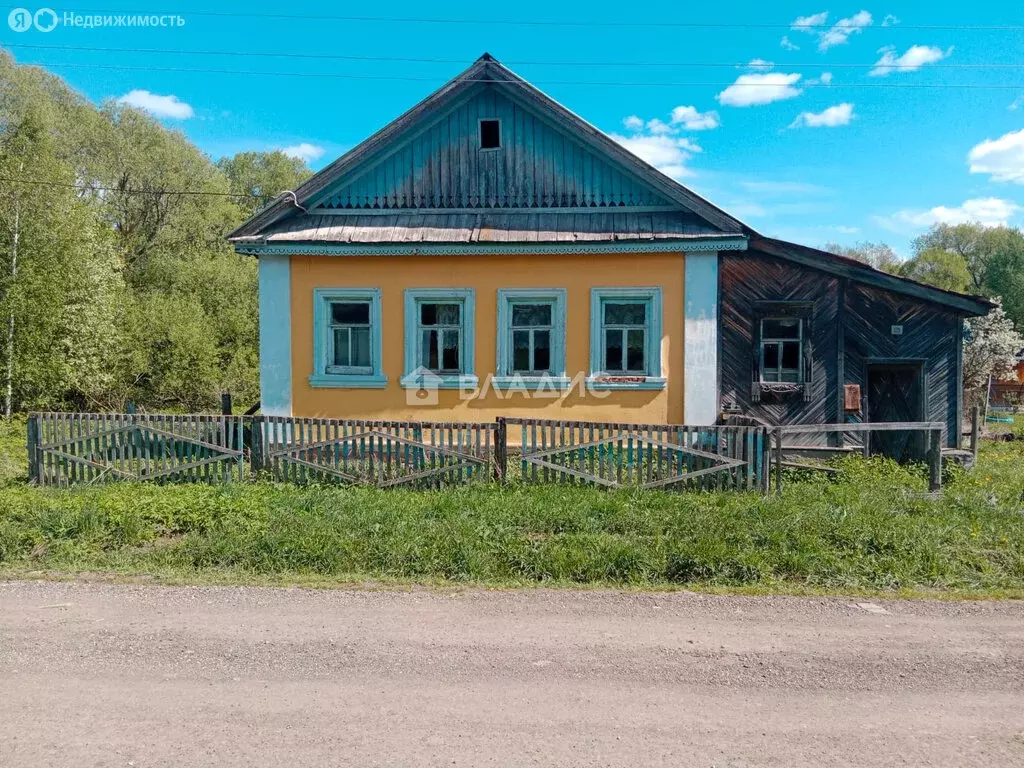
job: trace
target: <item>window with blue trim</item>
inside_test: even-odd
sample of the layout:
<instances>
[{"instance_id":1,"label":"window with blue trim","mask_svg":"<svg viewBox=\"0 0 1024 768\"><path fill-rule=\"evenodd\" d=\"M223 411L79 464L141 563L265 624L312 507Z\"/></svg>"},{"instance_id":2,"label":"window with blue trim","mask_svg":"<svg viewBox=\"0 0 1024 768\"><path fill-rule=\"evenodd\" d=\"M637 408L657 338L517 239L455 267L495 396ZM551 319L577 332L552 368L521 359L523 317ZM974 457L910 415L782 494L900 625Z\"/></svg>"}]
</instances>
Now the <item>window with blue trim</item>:
<instances>
[{"instance_id":1,"label":"window with blue trim","mask_svg":"<svg viewBox=\"0 0 1024 768\"><path fill-rule=\"evenodd\" d=\"M592 290L591 313L591 384L611 388L664 388L665 380L661 374L662 296L659 287L640 288L596 288Z\"/></svg>"},{"instance_id":2,"label":"window with blue trim","mask_svg":"<svg viewBox=\"0 0 1024 768\"><path fill-rule=\"evenodd\" d=\"M314 290L314 370L308 381L315 387L383 387L388 382L382 371L381 302L379 289L328 289L323 288Z\"/></svg>"},{"instance_id":3,"label":"window with blue trim","mask_svg":"<svg viewBox=\"0 0 1024 768\"><path fill-rule=\"evenodd\" d=\"M474 328L475 318L474 293L472 289L408 289L405 293L405 370L402 383L407 386L465 387L475 386L474 365Z\"/></svg>"},{"instance_id":4,"label":"window with blue trim","mask_svg":"<svg viewBox=\"0 0 1024 768\"><path fill-rule=\"evenodd\" d=\"M498 293L497 383L544 381L559 385L565 377L565 289L500 289Z\"/></svg>"}]
</instances>

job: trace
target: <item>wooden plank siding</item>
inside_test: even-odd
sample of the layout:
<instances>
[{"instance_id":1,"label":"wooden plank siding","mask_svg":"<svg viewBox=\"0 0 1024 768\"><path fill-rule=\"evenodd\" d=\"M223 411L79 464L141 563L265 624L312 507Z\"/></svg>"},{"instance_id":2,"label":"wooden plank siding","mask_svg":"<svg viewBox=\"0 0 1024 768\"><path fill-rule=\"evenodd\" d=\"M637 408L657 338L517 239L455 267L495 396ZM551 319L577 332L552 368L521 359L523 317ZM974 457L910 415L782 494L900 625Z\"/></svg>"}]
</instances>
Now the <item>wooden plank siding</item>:
<instances>
[{"instance_id":1,"label":"wooden plank siding","mask_svg":"<svg viewBox=\"0 0 1024 768\"><path fill-rule=\"evenodd\" d=\"M943 446L958 447L960 399L958 377L962 315L952 308L863 284L753 250L739 253L721 253L720 338L721 397L723 410L731 406L772 425L842 423L842 384L857 384L867 393L867 364L872 360L923 360L924 411L920 420L945 424ZM752 396L756 303L763 301L798 301L811 303L812 374L809 398L800 393L764 394L757 403ZM800 440L808 445L838 445L842 436L821 434ZM892 335L891 326L902 325L902 335Z\"/></svg>"},{"instance_id":2,"label":"wooden plank siding","mask_svg":"<svg viewBox=\"0 0 1024 768\"><path fill-rule=\"evenodd\" d=\"M670 201L563 129L559 129L490 87L485 87L448 113L438 115L431 124L417 127L418 132L404 141L396 142L393 148L323 201L322 209L429 209L596 208L630 206L669 206ZM501 149L481 151L479 143L479 120L496 119L500 120Z\"/></svg>"},{"instance_id":3,"label":"wooden plank siding","mask_svg":"<svg viewBox=\"0 0 1024 768\"><path fill-rule=\"evenodd\" d=\"M959 410L958 374L958 336L962 336L962 319L959 314L939 306L867 286L850 283L847 291L845 383L860 384L862 392L867 392L867 362L871 359L918 359L924 361L924 421L940 422L945 425L943 444L947 447L958 447L959 432L956 418ZM891 332L891 325L902 325L903 335L894 336Z\"/></svg>"},{"instance_id":4,"label":"wooden plank siding","mask_svg":"<svg viewBox=\"0 0 1024 768\"><path fill-rule=\"evenodd\" d=\"M763 254L739 255L735 257L723 254L720 258L720 323L721 397L723 408L730 404L739 407L742 413L754 416L773 425L804 423L833 423L839 420L837 376L838 347L836 329L838 278ZM809 401L800 393L780 395L764 394L758 403L753 402L751 388L754 372L753 364L755 329L755 304L759 301L809 301L814 303L811 332L813 355L811 394Z\"/></svg>"}]
</instances>

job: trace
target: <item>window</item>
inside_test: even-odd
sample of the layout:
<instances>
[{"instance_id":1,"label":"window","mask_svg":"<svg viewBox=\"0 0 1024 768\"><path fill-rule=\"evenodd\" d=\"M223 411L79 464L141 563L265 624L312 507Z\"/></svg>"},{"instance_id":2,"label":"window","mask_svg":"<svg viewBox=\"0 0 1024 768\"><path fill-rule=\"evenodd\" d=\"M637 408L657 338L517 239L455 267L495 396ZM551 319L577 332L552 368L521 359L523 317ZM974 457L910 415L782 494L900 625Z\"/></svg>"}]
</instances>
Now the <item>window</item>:
<instances>
[{"instance_id":1,"label":"window","mask_svg":"<svg viewBox=\"0 0 1024 768\"><path fill-rule=\"evenodd\" d=\"M409 387L425 387L451 388L475 386L474 365L474 292L469 289L410 289L405 291L405 372L402 385Z\"/></svg>"},{"instance_id":2,"label":"window","mask_svg":"<svg viewBox=\"0 0 1024 768\"><path fill-rule=\"evenodd\" d=\"M560 388L568 385L569 381L565 374L565 289L500 289L498 295L497 376L495 380L496 386L522 383L528 386L546 385Z\"/></svg>"},{"instance_id":3,"label":"window","mask_svg":"<svg viewBox=\"0 0 1024 768\"><path fill-rule=\"evenodd\" d=\"M812 324L814 309L813 302L788 300L783 301L759 300L753 304L752 362L753 374L751 402L760 402L763 394L778 398L802 393L805 402L810 400L813 371Z\"/></svg>"},{"instance_id":4,"label":"window","mask_svg":"<svg viewBox=\"0 0 1024 768\"><path fill-rule=\"evenodd\" d=\"M479 122L480 140L480 149L497 149L501 147L501 138L500 121L497 119L481 119Z\"/></svg>"},{"instance_id":5,"label":"window","mask_svg":"<svg viewBox=\"0 0 1024 768\"><path fill-rule=\"evenodd\" d=\"M779 382L802 383L802 373L803 319L790 317L771 317L761 319L761 382Z\"/></svg>"},{"instance_id":6,"label":"window","mask_svg":"<svg viewBox=\"0 0 1024 768\"><path fill-rule=\"evenodd\" d=\"M328 338L328 363L325 373L372 373L370 345L371 326L370 321L371 301L332 301L329 306L330 334Z\"/></svg>"},{"instance_id":7,"label":"window","mask_svg":"<svg viewBox=\"0 0 1024 768\"><path fill-rule=\"evenodd\" d=\"M340 289L315 289L314 294L314 370L308 380L313 387L383 387L388 382L382 371L381 306L379 289Z\"/></svg>"},{"instance_id":8,"label":"window","mask_svg":"<svg viewBox=\"0 0 1024 768\"><path fill-rule=\"evenodd\" d=\"M595 288L592 292L591 323L591 384L610 388L664 388L665 380L661 375L661 317L662 297L660 288Z\"/></svg>"},{"instance_id":9,"label":"window","mask_svg":"<svg viewBox=\"0 0 1024 768\"><path fill-rule=\"evenodd\" d=\"M418 366L434 373L460 373L460 353L462 346L461 304L424 301L418 304Z\"/></svg>"}]
</instances>

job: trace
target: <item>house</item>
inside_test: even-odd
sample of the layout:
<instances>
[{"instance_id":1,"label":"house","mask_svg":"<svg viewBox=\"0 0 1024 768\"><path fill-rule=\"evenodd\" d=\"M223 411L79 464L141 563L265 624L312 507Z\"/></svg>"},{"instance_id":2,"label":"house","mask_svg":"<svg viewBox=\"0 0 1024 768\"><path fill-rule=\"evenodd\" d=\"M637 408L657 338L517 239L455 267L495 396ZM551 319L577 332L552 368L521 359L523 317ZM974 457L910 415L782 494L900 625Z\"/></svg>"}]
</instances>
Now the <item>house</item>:
<instances>
[{"instance_id":1,"label":"house","mask_svg":"<svg viewBox=\"0 0 1024 768\"><path fill-rule=\"evenodd\" d=\"M848 410L876 420L938 420L947 425L946 445L959 441L962 319L988 311L988 302L914 283L829 253L765 237L657 170L485 54L470 68L301 185L271 203L229 236L238 252L258 256L262 406L267 414L404 420L485 421L500 415L611 422L712 424L727 414L745 414L769 421L838 422Z\"/></svg>"}]
</instances>

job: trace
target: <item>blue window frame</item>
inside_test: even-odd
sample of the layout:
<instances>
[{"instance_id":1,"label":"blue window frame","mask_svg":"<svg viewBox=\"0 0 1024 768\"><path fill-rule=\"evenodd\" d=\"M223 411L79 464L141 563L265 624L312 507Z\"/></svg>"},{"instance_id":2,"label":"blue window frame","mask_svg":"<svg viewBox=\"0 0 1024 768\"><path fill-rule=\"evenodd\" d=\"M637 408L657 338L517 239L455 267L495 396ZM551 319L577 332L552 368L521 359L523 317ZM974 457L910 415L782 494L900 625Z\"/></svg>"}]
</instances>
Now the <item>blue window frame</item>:
<instances>
[{"instance_id":1,"label":"blue window frame","mask_svg":"<svg viewBox=\"0 0 1024 768\"><path fill-rule=\"evenodd\" d=\"M314 370L308 381L315 387L383 388L388 383L382 368L382 317L380 288L316 288L314 292Z\"/></svg>"},{"instance_id":2,"label":"blue window frame","mask_svg":"<svg viewBox=\"0 0 1024 768\"><path fill-rule=\"evenodd\" d=\"M662 376L661 357L662 325L662 292L660 287L612 288L593 288L591 294L591 333L589 386L594 388L621 389L663 389L667 380Z\"/></svg>"},{"instance_id":3,"label":"blue window frame","mask_svg":"<svg viewBox=\"0 0 1024 768\"><path fill-rule=\"evenodd\" d=\"M405 357L405 367L402 381L403 387L422 388L463 388L476 387L478 379L475 374L475 297L473 289L453 289L406 289L405 294Z\"/></svg>"},{"instance_id":4,"label":"blue window frame","mask_svg":"<svg viewBox=\"0 0 1024 768\"><path fill-rule=\"evenodd\" d=\"M566 387L571 382L565 373L566 289L547 288L543 289L502 289L498 290L496 376L493 383L497 386L516 385Z\"/></svg>"}]
</instances>

